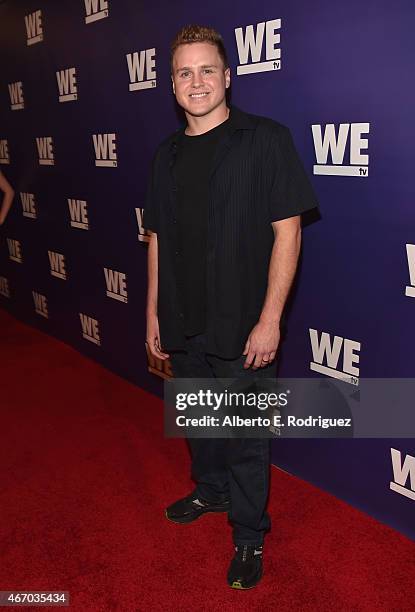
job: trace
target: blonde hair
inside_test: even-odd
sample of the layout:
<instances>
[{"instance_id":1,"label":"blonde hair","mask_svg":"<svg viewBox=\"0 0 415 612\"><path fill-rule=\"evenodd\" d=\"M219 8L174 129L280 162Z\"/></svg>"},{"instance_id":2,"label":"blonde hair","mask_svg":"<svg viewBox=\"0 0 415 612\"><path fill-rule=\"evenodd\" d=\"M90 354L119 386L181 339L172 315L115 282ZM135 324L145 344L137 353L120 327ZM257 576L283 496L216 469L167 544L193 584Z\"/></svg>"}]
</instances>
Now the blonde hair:
<instances>
[{"instance_id":1,"label":"blonde hair","mask_svg":"<svg viewBox=\"0 0 415 612\"><path fill-rule=\"evenodd\" d=\"M176 35L171 44L170 50L171 54L171 65L172 67L173 57L176 50L180 45L201 42L206 42L215 45L222 60L225 71L229 66L229 65L222 35L212 28L206 26L194 25L186 25Z\"/></svg>"}]
</instances>

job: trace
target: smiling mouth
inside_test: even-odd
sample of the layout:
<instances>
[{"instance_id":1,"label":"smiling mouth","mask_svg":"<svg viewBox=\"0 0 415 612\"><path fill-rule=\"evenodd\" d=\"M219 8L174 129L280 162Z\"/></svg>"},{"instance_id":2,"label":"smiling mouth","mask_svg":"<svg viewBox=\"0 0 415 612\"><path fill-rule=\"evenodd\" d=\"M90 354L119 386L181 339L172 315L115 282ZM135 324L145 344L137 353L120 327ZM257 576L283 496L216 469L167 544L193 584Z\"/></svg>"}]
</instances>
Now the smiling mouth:
<instances>
[{"instance_id":1,"label":"smiling mouth","mask_svg":"<svg viewBox=\"0 0 415 612\"><path fill-rule=\"evenodd\" d=\"M194 99L198 99L206 97L210 92L200 92L202 93L197 93L189 94L189 98L190 97Z\"/></svg>"}]
</instances>

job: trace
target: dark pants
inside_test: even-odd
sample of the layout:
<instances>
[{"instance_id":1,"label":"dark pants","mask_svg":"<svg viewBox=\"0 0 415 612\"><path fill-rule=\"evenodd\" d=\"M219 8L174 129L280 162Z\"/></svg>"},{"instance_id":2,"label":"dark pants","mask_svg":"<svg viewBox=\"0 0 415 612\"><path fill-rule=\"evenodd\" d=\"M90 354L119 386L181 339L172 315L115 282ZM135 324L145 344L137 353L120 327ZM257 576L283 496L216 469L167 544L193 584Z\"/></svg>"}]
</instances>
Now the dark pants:
<instances>
[{"instance_id":1,"label":"dark pants","mask_svg":"<svg viewBox=\"0 0 415 612\"><path fill-rule=\"evenodd\" d=\"M233 526L233 540L235 544L262 544L265 532L270 529L270 520L266 507L269 490L270 439L227 438L209 439L188 438L192 459L192 477L197 484L196 489L197 495L208 501L231 500L230 520ZM243 365L247 357L243 355L233 360L223 359L205 352L206 340L204 333L186 339L186 351L171 351L170 356L174 376L178 378L235 378L270 377L275 376L274 364L257 370L248 369L244 370Z\"/></svg>"}]
</instances>

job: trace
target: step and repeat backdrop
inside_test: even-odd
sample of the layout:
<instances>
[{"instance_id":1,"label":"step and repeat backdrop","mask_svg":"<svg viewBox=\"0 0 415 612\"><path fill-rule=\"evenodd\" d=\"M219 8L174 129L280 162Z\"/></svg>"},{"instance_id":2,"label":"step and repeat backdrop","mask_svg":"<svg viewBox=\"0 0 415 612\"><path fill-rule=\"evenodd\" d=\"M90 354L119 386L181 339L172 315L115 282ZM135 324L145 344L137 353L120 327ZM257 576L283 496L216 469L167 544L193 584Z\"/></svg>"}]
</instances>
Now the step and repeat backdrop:
<instances>
[{"instance_id":1,"label":"step and repeat backdrop","mask_svg":"<svg viewBox=\"0 0 415 612\"><path fill-rule=\"evenodd\" d=\"M396 3L322 0L316 4L304 0L225 3L213 0L204 8L189 0L150 2L130 0L23 0L17 3L6 0L0 3L1 43L0 68L0 168L15 190L15 200L6 221L0 228L0 305L22 320L74 346L77 350L151 392L162 394L162 379L171 375L169 363L159 363L147 357L145 343L146 254L148 237L142 225L142 210L152 156L158 144L183 121L171 91L168 45L178 29L189 22L210 25L222 32L228 50L232 79L232 102L244 110L273 118L289 127L319 199L321 219L303 228L303 253L287 319L287 332L280 356L279 373L286 377L320 376L327 380L338 380L356 398L361 377L413 378L415 362L415 215L413 189L413 110L415 106L413 26L415 7L409 0ZM414 538L415 534L415 442L404 439L275 440L274 463L335 494Z\"/></svg>"}]
</instances>

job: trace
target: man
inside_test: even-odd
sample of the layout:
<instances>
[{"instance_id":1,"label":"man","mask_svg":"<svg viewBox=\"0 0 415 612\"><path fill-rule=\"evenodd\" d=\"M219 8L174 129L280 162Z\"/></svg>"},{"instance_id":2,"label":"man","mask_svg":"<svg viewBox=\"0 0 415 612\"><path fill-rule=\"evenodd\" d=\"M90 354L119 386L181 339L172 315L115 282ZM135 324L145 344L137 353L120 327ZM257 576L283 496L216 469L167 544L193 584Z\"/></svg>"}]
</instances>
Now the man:
<instances>
[{"instance_id":1,"label":"man","mask_svg":"<svg viewBox=\"0 0 415 612\"><path fill-rule=\"evenodd\" d=\"M316 206L316 199L294 147L289 130L273 120L245 113L226 102L226 91L230 85L230 70L222 38L215 30L199 26L186 26L176 35L171 48L171 74L173 91L186 116L187 123L161 144L155 155L144 214L144 227L151 231L148 257L147 342L152 355L163 360L170 358L174 376L188 378L273 376L274 361L280 340L280 322L285 302L295 274L301 241L300 213ZM244 589L254 587L261 578L264 535L270 529L270 520L266 511L269 483L269 439L189 439L192 455L192 476L196 483L195 490L166 509L166 517L177 523L189 523L207 512L228 512L233 527L234 555L229 567L227 580L230 587Z\"/></svg>"}]
</instances>

